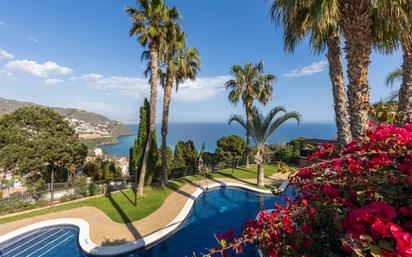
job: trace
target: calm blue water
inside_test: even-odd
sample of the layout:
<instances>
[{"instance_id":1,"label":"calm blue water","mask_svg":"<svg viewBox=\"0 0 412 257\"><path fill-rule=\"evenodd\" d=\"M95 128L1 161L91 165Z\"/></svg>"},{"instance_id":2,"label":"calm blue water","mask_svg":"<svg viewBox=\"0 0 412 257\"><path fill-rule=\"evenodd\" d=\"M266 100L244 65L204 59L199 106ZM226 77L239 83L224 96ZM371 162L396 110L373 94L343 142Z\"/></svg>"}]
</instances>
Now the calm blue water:
<instances>
[{"instance_id":1,"label":"calm blue water","mask_svg":"<svg viewBox=\"0 0 412 257\"><path fill-rule=\"evenodd\" d=\"M168 139L168 143L173 149L179 140L187 141L188 140L192 140L196 147L200 149L202 144L205 143L207 151L214 152L216 145L216 141L223 136L235 134L243 136L245 135L243 128L236 124L229 125L225 123L175 123L169 125ZM300 136L308 138L330 139L336 135L336 128L334 123L304 123L298 126L296 123L285 123L274 134L270 143L286 143L295 138ZM136 135L131 136L120 136L118 144L101 146L105 151L116 156L128 156L130 147L133 145ZM137 132L137 124L133 125L127 125L133 132L135 135ZM160 128L158 125L157 130L157 138L159 145L161 141Z\"/></svg>"},{"instance_id":2,"label":"calm blue water","mask_svg":"<svg viewBox=\"0 0 412 257\"><path fill-rule=\"evenodd\" d=\"M266 209L273 209L275 202L285 204L284 197L280 196L272 196L262 195L246 190L231 188L221 188L208 191L198 198L187 220L178 231L165 240L147 249L126 255L124 257L191 257L195 253L200 257L202 252L206 253L206 247L211 248L216 246L216 242L214 238L214 233L220 233L225 232L230 228L234 228L237 236L241 230L246 220L254 219L259 211ZM42 229L30 232L0 244L0 256L12 256L77 257L84 256L79 248L78 241L78 229L67 226L61 226ZM255 246L249 246L242 255L236 255L240 257L257 257ZM293 194L293 190L290 186L285 193L290 196Z\"/></svg>"}]
</instances>

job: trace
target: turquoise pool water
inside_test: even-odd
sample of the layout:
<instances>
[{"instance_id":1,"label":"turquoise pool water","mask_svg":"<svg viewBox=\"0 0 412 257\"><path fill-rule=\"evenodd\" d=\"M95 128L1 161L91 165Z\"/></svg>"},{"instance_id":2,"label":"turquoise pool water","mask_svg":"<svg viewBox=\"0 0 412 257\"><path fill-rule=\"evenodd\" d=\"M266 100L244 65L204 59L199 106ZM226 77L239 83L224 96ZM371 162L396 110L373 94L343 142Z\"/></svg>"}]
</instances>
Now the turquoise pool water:
<instances>
[{"instance_id":1,"label":"turquoise pool water","mask_svg":"<svg viewBox=\"0 0 412 257\"><path fill-rule=\"evenodd\" d=\"M220 188L207 191L196 200L195 204L186 221L176 232L164 240L146 249L130 253L122 256L135 257L192 257L194 252L198 257L207 252L206 248L211 248L217 245L214 237L214 233L226 232L230 228L234 228L237 234L241 231L243 225L245 220L254 219L259 211L267 209L273 209L275 202L282 204L286 203L283 196L271 196L258 194L247 190L234 188ZM30 232L0 244L0 256L8 257L15 256L34 256L55 257L72 256L74 257L85 256L79 248L78 239L78 229L70 226L59 226L55 227L45 228ZM255 247L251 246L246 248L245 253L237 256L242 257L253 257L257 256ZM286 195L293 196L293 189L289 187L286 191Z\"/></svg>"}]
</instances>

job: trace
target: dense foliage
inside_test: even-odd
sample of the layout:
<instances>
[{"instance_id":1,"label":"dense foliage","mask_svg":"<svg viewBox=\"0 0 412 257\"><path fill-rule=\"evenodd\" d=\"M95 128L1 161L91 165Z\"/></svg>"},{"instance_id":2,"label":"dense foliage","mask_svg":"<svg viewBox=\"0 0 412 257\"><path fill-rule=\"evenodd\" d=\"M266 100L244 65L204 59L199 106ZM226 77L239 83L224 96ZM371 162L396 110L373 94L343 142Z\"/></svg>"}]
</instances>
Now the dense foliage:
<instances>
[{"instance_id":1,"label":"dense foliage","mask_svg":"<svg viewBox=\"0 0 412 257\"><path fill-rule=\"evenodd\" d=\"M285 162L289 164L299 164L299 159L301 152L301 147L305 148L310 147L307 143L305 143L306 138L302 137L298 137L285 144L274 144L268 145L271 155L270 155L274 160L275 161L281 161Z\"/></svg>"},{"instance_id":2,"label":"dense foliage","mask_svg":"<svg viewBox=\"0 0 412 257\"><path fill-rule=\"evenodd\" d=\"M138 178L141 170L142 161L147 139L149 128L150 106L148 101L145 97L143 104L140 108L139 115L139 124L138 133L133 146L129 152L129 174L134 177L137 171ZM145 185L150 185L155 175L156 167L159 156L156 139L156 133L153 134L148 163L147 173L145 177Z\"/></svg>"},{"instance_id":3,"label":"dense foliage","mask_svg":"<svg viewBox=\"0 0 412 257\"><path fill-rule=\"evenodd\" d=\"M66 179L68 173L73 173L82 165L87 153L87 148L80 142L76 133L63 118L60 114L49 108L35 106L20 108L12 113L3 115L0 119L0 167L7 171L12 171L14 175L23 177L28 186L37 188L42 187L44 183L50 182L50 176L52 169L55 173L56 178L60 177Z\"/></svg>"},{"instance_id":4,"label":"dense foliage","mask_svg":"<svg viewBox=\"0 0 412 257\"><path fill-rule=\"evenodd\" d=\"M198 157L198 152L194 145L193 141L189 140L185 142L180 140L176 145L174 151L173 163L173 167L176 168L191 167L196 166Z\"/></svg>"},{"instance_id":5,"label":"dense foliage","mask_svg":"<svg viewBox=\"0 0 412 257\"><path fill-rule=\"evenodd\" d=\"M224 136L220 138L217 142L216 153L217 156L220 161L233 160L237 160L243 157L246 149L246 144L242 137L241 137L237 135L231 135L229 136Z\"/></svg>"},{"instance_id":6,"label":"dense foliage","mask_svg":"<svg viewBox=\"0 0 412 257\"><path fill-rule=\"evenodd\" d=\"M225 256L230 249L240 252L245 243L257 243L265 256L363 256L408 257L412 255L412 123L400 127L385 125L379 125L365 132L362 141L354 141L340 150L331 145L327 144L320 148L311 157L316 163L310 166L302 168L290 178L290 183L295 186L299 196L293 201L287 197L287 206L276 205L273 213L261 212L258 219L247 222L240 238L232 239L232 232L218 236L220 247L211 251L211 256L215 253Z\"/></svg>"},{"instance_id":7,"label":"dense foliage","mask_svg":"<svg viewBox=\"0 0 412 257\"><path fill-rule=\"evenodd\" d=\"M400 124L405 123L408 119L408 115L405 114L407 113L399 112L397 111L398 107L398 101L392 101L381 101L371 105L369 113L370 119L377 123L386 124Z\"/></svg>"},{"instance_id":8,"label":"dense foliage","mask_svg":"<svg viewBox=\"0 0 412 257\"><path fill-rule=\"evenodd\" d=\"M120 177L122 175L119 167L117 167L114 161L108 159L106 160L100 158L96 158L96 160L86 162L83 168L83 174L93 179L93 181L106 180L111 180L111 179Z\"/></svg>"}]
</instances>

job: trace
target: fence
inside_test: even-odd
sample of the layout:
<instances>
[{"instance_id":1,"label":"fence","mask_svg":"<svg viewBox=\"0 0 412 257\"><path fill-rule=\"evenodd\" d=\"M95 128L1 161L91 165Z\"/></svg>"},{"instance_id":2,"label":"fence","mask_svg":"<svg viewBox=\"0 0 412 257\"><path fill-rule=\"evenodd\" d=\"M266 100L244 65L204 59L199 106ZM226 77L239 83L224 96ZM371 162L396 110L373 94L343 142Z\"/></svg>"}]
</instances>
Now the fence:
<instances>
[{"instance_id":1,"label":"fence","mask_svg":"<svg viewBox=\"0 0 412 257\"><path fill-rule=\"evenodd\" d=\"M32 206L36 204L39 206L43 206L58 200L62 202L99 194L105 194L110 192L127 188L132 186L131 177L121 177L107 181L105 180L87 183L85 180L84 183L56 183L57 185L52 191L49 187L47 190L35 191L36 192L30 191L18 192L14 193L8 197L0 199L0 213L11 211L14 209L23 209L29 206Z\"/></svg>"}]
</instances>

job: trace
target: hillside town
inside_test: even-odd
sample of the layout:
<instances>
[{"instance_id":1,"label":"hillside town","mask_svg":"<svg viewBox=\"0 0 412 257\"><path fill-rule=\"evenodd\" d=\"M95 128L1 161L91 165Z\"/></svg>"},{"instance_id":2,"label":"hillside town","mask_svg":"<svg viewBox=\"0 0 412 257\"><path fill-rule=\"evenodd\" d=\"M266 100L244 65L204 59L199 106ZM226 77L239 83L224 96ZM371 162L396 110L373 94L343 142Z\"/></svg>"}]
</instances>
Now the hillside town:
<instances>
[{"instance_id":1,"label":"hillside town","mask_svg":"<svg viewBox=\"0 0 412 257\"><path fill-rule=\"evenodd\" d=\"M78 134L80 139L88 140L93 139L104 138L108 138L113 137L113 134L110 132L109 127L112 124L108 122L100 123L92 123L72 118L65 118L66 121L69 122L70 126L75 129L76 133ZM120 122L119 125L121 124Z\"/></svg>"}]
</instances>

